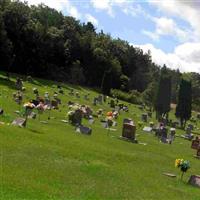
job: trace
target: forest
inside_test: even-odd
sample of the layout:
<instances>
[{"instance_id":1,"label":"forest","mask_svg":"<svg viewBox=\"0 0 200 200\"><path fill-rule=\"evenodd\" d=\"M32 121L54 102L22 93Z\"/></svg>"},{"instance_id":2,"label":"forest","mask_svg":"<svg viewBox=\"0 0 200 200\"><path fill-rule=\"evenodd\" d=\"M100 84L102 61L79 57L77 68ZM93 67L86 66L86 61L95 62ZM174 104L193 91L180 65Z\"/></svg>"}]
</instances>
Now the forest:
<instances>
[{"instance_id":1,"label":"forest","mask_svg":"<svg viewBox=\"0 0 200 200\"><path fill-rule=\"evenodd\" d=\"M134 103L138 103L152 104L155 97L155 92L163 70L170 79L171 83L171 102L176 104L180 82L183 77L192 82L192 101L194 109L200 110L200 74L196 73L182 73L178 70L173 70L168 66L160 66L151 61L151 52L144 53L142 49L136 48L120 38L112 38L110 34L106 33L102 30L98 32L95 27L91 22L83 23L70 16L65 16L61 13L43 4L36 6L29 6L26 2L6 0L0 0L0 70L10 73L17 73L27 76L31 76L75 84L94 88L108 95L112 94Z\"/></svg>"}]
</instances>

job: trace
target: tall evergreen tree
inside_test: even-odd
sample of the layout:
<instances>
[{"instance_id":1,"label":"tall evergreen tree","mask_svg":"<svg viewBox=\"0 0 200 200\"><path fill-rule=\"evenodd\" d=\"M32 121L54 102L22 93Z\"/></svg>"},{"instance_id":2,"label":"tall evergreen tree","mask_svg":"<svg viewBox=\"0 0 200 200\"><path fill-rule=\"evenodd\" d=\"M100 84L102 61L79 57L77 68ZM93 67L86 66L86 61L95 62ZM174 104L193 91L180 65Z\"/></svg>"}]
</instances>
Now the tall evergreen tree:
<instances>
[{"instance_id":1,"label":"tall evergreen tree","mask_svg":"<svg viewBox=\"0 0 200 200\"><path fill-rule=\"evenodd\" d=\"M159 121L162 117L168 118L168 112L170 111L171 95L171 78L168 72L168 70L165 65L164 65L162 69L161 68L161 73L159 82L157 92L155 103L155 106L156 116Z\"/></svg>"},{"instance_id":2,"label":"tall evergreen tree","mask_svg":"<svg viewBox=\"0 0 200 200\"><path fill-rule=\"evenodd\" d=\"M184 128L187 121L188 120L189 120L191 116L192 104L192 89L191 82L186 80L182 79L180 85L178 97L178 103L176 109L176 114L175 112L176 117L180 119L181 126Z\"/></svg>"}]
</instances>

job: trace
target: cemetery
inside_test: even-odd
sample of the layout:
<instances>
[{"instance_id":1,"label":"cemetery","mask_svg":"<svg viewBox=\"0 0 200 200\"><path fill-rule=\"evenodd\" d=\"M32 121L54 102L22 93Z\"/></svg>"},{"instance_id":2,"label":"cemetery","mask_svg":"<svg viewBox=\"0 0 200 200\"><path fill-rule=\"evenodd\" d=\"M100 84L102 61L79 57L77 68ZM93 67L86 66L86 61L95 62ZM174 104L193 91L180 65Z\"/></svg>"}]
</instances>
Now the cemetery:
<instances>
[{"instance_id":1,"label":"cemetery","mask_svg":"<svg viewBox=\"0 0 200 200\"><path fill-rule=\"evenodd\" d=\"M162 120L158 122L155 117L155 112L150 112L143 106L132 104L110 97L106 97L107 101L103 95L87 88L78 89L73 85L69 85L33 78L14 75L8 81L3 73L0 73L0 139L1 159L0 186L2 190L1 194L2 199L36 199L155 199L183 199L200 200L200 118L197 112L192 113L195 120L188 121L185 130L180 129L179 123L175 117L173 108L169 114L170 121ZM182 157L191 163L182 176L174 166L174 161L182 163Z\"/></svg>"}]
</instances>

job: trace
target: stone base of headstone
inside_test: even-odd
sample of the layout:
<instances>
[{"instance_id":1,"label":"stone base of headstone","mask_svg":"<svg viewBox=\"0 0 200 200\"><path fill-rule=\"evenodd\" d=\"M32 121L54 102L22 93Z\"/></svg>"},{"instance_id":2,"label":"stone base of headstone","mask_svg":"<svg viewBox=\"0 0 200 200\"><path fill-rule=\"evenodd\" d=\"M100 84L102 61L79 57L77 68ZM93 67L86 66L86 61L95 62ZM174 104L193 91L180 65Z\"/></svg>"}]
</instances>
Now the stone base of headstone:
<instances>
[{"instance_id":1,"label":"stone base of headstone","mask_svg":"<svg viewBox=\"0 0 200 200\"><path fill-rule=\"evenodd\" d=\"M197 187L200 187L200 176L198 175L191 175L191 176L188 182L190 184Z\"/></svg>"},{"instance_id":2,"label":"stone base of headstone","mask_svg":"<svg viewBox=\"0 0 200 200\"><path fill-rule=\"evenodd\" d=\"M92 129L88 127L82 125L76 128L76 132L79 132L86 135L91 135L92 133Z\"/></svg>"},{"instance_id":3,"label":"stone base of headstone","mask_svg":"<svg viewBox=\"0 0 200 200\"><path fill-rule=\"evenodd\" d=\"M169 173L163 173L163 175L173 178L177 177L176 176L175 174Z\"/></svg>"},{"instance_id":4,"label":"stone base of headstone","mask_svg":"<svg viewBox=\"0 0 200 200\"><path fill-rule=\"evenodd\" d=\"M130 142L134 143L138 143L139 142L135 139L128 138L121 136L119 136L119 139Z\"/></svg>"}]
</instances>

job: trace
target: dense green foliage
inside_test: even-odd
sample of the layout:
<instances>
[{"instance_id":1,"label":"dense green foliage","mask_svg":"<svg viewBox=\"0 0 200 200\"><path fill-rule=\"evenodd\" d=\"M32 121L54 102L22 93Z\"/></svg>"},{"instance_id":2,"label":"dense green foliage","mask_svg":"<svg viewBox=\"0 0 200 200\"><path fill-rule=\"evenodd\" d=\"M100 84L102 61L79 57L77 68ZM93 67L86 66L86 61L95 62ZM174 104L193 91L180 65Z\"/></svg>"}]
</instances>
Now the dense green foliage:
<instances>
[{"instance_id":1,"label":"dense green foliage","mask_svg":"<svg viewBox=\"0 0 200 200\"><path fill-rule=\"evenodd\" d=\"M191 117L191 113L192 109L191 104L192 106L192 95L191 82L190 82L186 80L182 79L180 85L179 93L178 97L178 101L176 109L176 114L175 112L176 117L180 119L181 125L185 127L186 121L190 119Z\"/></svg>"},{"instance_id":2,"label":"dense green foliage","mask_svg":"<svg viewBox=\"0 0 200 200\"><path fill-rule=\"evenodd\" d=\"M157 114L157 118L163 117L168 118L168 112L170 111L171 95L171 78L167 71L166 67L164 66L161 71L161 74L158 86L155 103L155 110Z\"/></svg>"},{"instance_id":3,"label":"dense green foliage","mask_svg":"<svg viewBox=\"0 0 200 200\"><path fill-rule=\"evenodd\" d=\"M0 3L1 10L0 15L0 45L1 43L0 56L5 59L0 59L5 62L0 63L1 69L8 71L67 82L71 82L84 85L101 88L104 93L108 94L111 88L120 89L124 91L135 90L142 92L145 90L155 77L159 78L158 76L160 68L152 62L150 53L144 53L141 49L133 47L127 42L120 39L113 39L110 35L106 34L102 31L98 33L90 22L86 24L79 21L71 17L65 16L61 13L42 4L38 6L29 6L25 3L17 1L3 0Z\"/></svg>"},{"instance_id":4,"label":"dense green foliage","mask_svg":"<svg viewBox=\"0 0 200 200\"><path fill-rule=\"evenodd\" d=\"M141 95L138 91L134 90L130 91L129 93L125 92L120 91L122 90L112 89L111 91L111 95L116 98L126 101L130 103L138 104L142 104L142 99Z\"/></svg>"}]
</instances>

